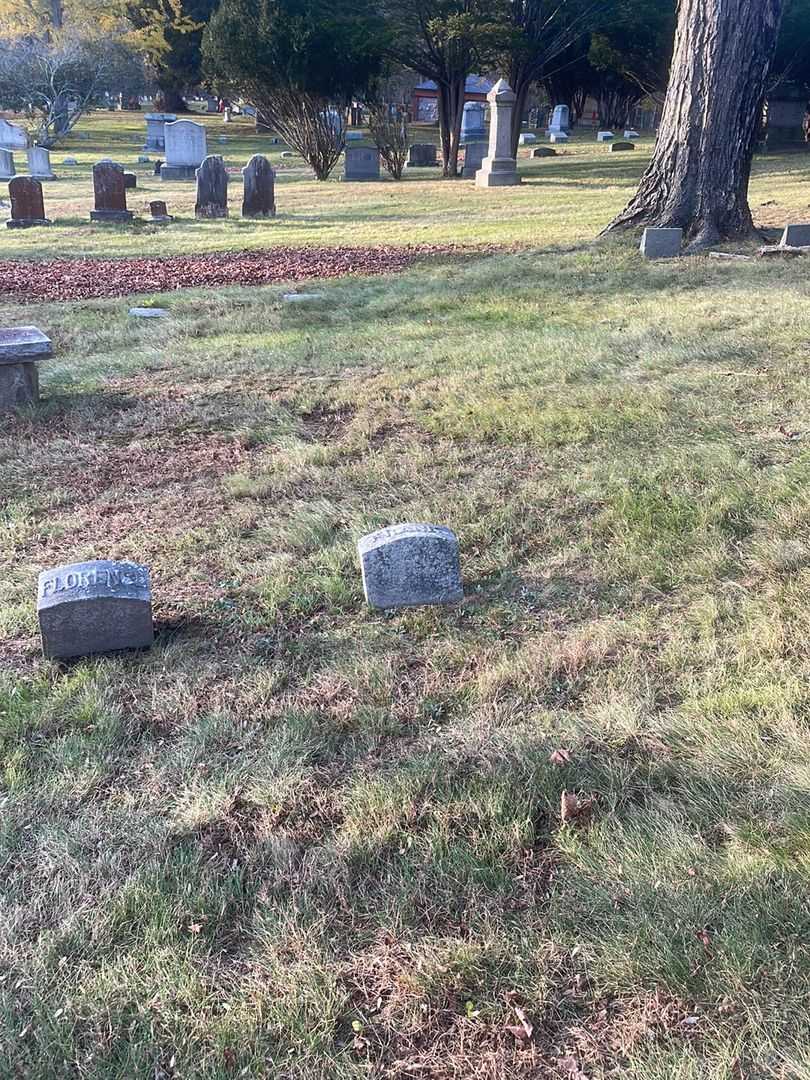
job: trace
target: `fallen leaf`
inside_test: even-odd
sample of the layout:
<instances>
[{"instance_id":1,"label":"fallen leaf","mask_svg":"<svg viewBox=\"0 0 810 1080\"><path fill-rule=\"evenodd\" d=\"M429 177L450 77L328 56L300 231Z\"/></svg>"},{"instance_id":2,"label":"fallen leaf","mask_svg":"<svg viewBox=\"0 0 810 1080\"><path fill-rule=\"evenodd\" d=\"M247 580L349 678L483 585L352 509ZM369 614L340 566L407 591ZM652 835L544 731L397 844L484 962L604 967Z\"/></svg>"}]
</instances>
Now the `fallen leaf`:
<instances>
[{"instance_id":1,"label":"fallen leaf","mask_svg":"<svg viewBox=\"0 0 810 1080\"><path fill-rule=\"evenodd\" d=\"M561 822L566 823L573 823L584 824L590 819L595 801L594 796L582 797L573 792L563 791L561 797Z\"/></svg>"},{"instance_id":2,"label":"fallen leaf","mask_svg":"<svg viewBox=\"0 0 810 1080\"><path fill-rule=\"evenodd\" d=\"M561 767L569 763L571 759L571 754L568 750L560 748L561 749L556 749L549 755L549 762L554 765Z\"/></svg>"}]
</instances>

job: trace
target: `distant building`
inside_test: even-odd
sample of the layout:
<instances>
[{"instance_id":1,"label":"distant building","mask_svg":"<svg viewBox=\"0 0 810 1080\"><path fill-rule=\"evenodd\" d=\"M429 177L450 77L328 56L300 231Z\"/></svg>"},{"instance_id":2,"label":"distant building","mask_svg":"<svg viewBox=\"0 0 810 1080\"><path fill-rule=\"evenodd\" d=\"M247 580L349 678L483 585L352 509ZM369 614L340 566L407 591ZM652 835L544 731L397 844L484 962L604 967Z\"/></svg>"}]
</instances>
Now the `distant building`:
<instances>
[{"instance_id":1,"label":"distant building","mask_svg":"<svg viewBox=\"0 0 810 1080\"><path fill-rule=\"evenodd\" d=\"M417 85L413 91L411 99L411 117L413 121L430 123L438 121L438 88L436 83L430 80L425 80ZM492 80L476 75L472 75L467 78L465 89L465 101L478 101L486 103L486 96L494 84Z\"/></svg>"}]
</instances>

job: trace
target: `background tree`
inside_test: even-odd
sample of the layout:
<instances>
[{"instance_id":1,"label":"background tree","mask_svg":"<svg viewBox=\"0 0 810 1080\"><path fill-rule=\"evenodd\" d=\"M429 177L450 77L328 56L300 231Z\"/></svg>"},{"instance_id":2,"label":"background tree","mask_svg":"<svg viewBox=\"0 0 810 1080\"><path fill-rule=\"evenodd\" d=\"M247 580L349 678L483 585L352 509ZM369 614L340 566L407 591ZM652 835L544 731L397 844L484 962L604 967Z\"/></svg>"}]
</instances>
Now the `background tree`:
<instances>
[{"instance_id":1,"label":"background tree","mask_svg":"<svg viewBox=\"0 0 810 1080\"><path fill-rule=\"evenodd\" d=\"M221 89L242 94L256 107L263 120L270 125L309 162L319 180L327 179L345 144L345 111L353 96L361 95L380 70L385 39L384 28L370 0L223 0L203 36L205 70Z\"/></svg>"},{"instance_id":2,"label":"background tree","mask_svg":"<svg viewBox=\"0 0 810 1080\"><path fill-rule=\"evenodd\" d=\"M394 116L385 100L378 100L369 104L369 130L386 169L394 180L401 180L407 159L410 140L410 133L406 109L398 109Z\"/></svg>"},{"instance_id":3,"label":"background tree","mask_svg":"<svg viewBox=\"0 0 810 1080\"><path fill-rule=\"evenodd\" d=\"M156 104L158 108L170 112L184 112L187 108L184 96L190 87L196 86L201 81L202 53L201 45L205 28L217 5L217 0L126 0L123 10L126 20L134 32L132 39L137 45L152 69L158 89Z\"/></svg>"},{"instance_id":4,"label":"background tree","mask_svg":"<svg viewBox=\"0 0 810 1080\"><path fill-rule=\"evenodd\" d=\"M643 225L682 227L695 250L723 238L749 235L753 227L747 196L751 163L767 86L769 69L777 44L784 0L681 0L671 72L655 151L634 198L605 231Z\"/></svg>"},{"instance_id":5,"label":"background tree","mask_svg":"<svg viewBox=\"0 0 810 1080\"><path fill-rule=\"evenodd\" d=\"M392 41L389 52L395 61L435 82L438 90L438 116L444 176L457 176L466 81L471 74L492 68L513 39L513 30L508 21L510 0L384 0L383 10L391 32Z\"/></svg>"}]
</instances>

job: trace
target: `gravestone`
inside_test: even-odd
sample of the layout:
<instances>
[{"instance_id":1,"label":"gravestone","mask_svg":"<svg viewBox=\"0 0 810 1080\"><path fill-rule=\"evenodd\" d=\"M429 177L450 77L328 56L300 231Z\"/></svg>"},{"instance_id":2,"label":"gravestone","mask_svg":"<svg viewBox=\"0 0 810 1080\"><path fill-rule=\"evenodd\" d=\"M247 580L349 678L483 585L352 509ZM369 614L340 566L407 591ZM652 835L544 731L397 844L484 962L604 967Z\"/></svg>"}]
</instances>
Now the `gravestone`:
<instances>
[{"instance_id":1,"label":"gravestone","mask_svg":"<svg viewBox=\"0 0 810 1080\"><path fill-rule=\"evenodd\" d=\"M166 202L162 200L152 200L149 204L151 218L150 219L152 223L163 224L168 224L174 220L173 216L168 214Z\"/></svg>"},{"instance_id":2,"label":"gravestone","mask_svg":"<svg viewBox=\"0 0 810 1080\"><path fill-rule=\"evenodd\" d=\"M10 150L0 149L0 180L5 181L11 179L16 173L13 154Z\"/></svg>"},{"instance_id":3,"label":"gravestone","mask_svg":"<svg viewBox=\"0 0 810 1080\"><path fill-rule=\"evenodd\" d=\"M356 142L363 141L364 137L363 133L359 131L347 131L345 137L347 142Z\"/></svg>"},{"instance_id":4,"label":"gravestone","mask_svg":"<svg viewBox=\"0 0 810 1080\"><path fill-rule=\"evenodd\" d=\"M36 404L39 398L39 387L37 362L52 355L51 342L38 328L31 326L0 329L0 412Z\"/></svg>"},{"instance_id":5,"label":"gravestone","mask_svg":"<svg viewBox=\"0 0 810 1080\"><path fill-rule=\"evenodd\" d=\"M373 607L382 609L452 603L463 600L458 541L451 529L438 525L406 523L385 528L362 538L358 545L366 601Z\"/></svg>"},{"instance_id":6,"label":"gravestone","mask_svg":"<svg viewBox=\"0 0 810 1080\"><path fill-rule=\"evenodd\" d=\"M49 151L45 148L37 146L33 146L28 148L26 152L27 156L29 175L33 178L40 181L48 181L57 179L51 168Z\"/></svg>"},{"instance_id":7,"label":"gravestone","mask_svg":"<svg viewBox=\"0 0 810 1080\"><path fill-rule=\"evenodd\" d=\"M222 156L213 155L206 157L196 172L196 193L195 214L196 218L212 219L228 217L228 176Z\"/></svg>"},{"instance_id":8,"label":"gravestone","mask_svg":"<svg viewBox=\"0 0 810 1080\"><path fill-rule=\"evenodd\" d=\"M597 131L597 142L606 142L611 140L615 137L613 132L609 131Z\"/></svg>"},{"instance_id":9,"label":"gravestone","mask_svg":"<svg viewBox=\"0 0 810 1080\"><path fill-rule=\"evenodd\" d=\"M165 152L165 144L164 127L166 123L173 123L178 120L176 114L162 113L146 113L145 118L147 130L145 143L143 147L145 151Z\"/></svg>"},{"instance_id":10,"label":"gravestone","mask_svg":"<svg viewBox=\"0 0 810 1080\"><path fill-rule=\"evenodd\" d=\"M151 159L147 154L142 154L137 156L137 163L142 164L151 163Z\"/></svg>"},{"instance_id":11,"label":"gravestone","mask_svg":"<svg viewBox=\"0 0 810 1080\"><path fill-rule=\"evenodd\" d=\"M109 223L132 221L133 213L126 208L125 180L122 166L112 161L102 161L93 166L94 208L90 213L91 221Z\"/></svg>"},{"instance_id":12,"label":"gravestone","mask_svg":"<svg viewBox=\"0 0 810 1080\"><path fill-rule=\"evenodd\" d=\"M476 185L485 188L516 185L520 183L516 160L511 154L512 138L511 129L512 117L516 96L507 82L502 78L493 87L487 96L490 103L491 113L490 133L488 154L475 178Z\"/></svg>"},{"instance_id":13,"label":"gravestone","mask_svg":"<svg viewBox=\"0 0 810 1080\"><path fill-rule=\"evenodd\" d=\"M537 142L537 136L532 133L522 133L519 137L518 141L520 146L524 146L532 144Z\"/></svg>"},{"instance_id":14,"label":"gravestone","mask_svg":"<svg viewBox=\"0 0 810 1080\"><path fill-rule=\"evenodd\" d=\"M63 159L62 165L75 166L79 164L78 160L74 157L67 157Z\"/></svg>"},{"instance_id":15,"label":"gravestone","mask_svg":"<svg viewBox=\"0 0 810 1080\"><path fill-rule=\"evenodd\" d=\"M414 144L410 146L406 163L406 168L415 168L434 167L438 166L437 152L437 148L435 144Z\"/></svg>"},{"instance_id":16,"label":"gravestone","mask_svg":"<svg viewBox=\"0 0 810 1080\"><path fill-rule=\"evenodd\" d=\"M549 134L556 132L568 132L570 125L570 113L569 106L564 104L559 104L555 106L549 126Z\"/></svg>"},{"instance_id":17,"label":"gravestone","mask_svg":"<svg viewBox=\"0 0 810 1080\"><path fill-rule=\"evenodd\" d=\"M799 247L810 246L810 224L788 224L785 228L782 235L779 246L784 247Z\"/></svg>"},{"instance_id":18,"label":"gravestone","mask_svg":"<svg viewBox=\"0 0 810 1080\"><path fill-rule=\"evenodd\" d=\"M207 155L207 148L205 128L201 124L188 120L178 120L164 125L165 150L165 162L161 168L160 175L162 180L189 180L195 178L196 172Z\"/></svg>"},{"instance_id":19,"label":"gravestone","mask_svg":"<svg viewBox=\"0 0 810 1080\"><path fill-rule=\"evenodd\" d=\"M12 150L16 150L27 149L29 142L27 133L20 127L0 118L0 148Z\"/></svg>"},{"instance_id":20,"label":"gravestone","mask_svg":"<svg viewBox=\"0 0 810 1080\"><path fill-rule=\"evenodd\" d=\"M262 218L275 217L276 209L274 194L275 173L267 158L262 155L253 155L242 172L244 187L242 210L242 218Z\"/></svg>"},{"instance_id":21,"label":"gravestone","mask_svg":"<svg viewBox=\"0 0 810 1080\"><path fill-rule=\"evenodd\" d=\"M161 170L163 166L164 162L158 159L154 162L153 174L156 178L161 176Z\"/></svg>"},{"instance_id":22,"label":"gravestone","mask_svg":"<svg viewBox=\"0 0 810 1080\"><path fill-rule=\"evenodd\" d=\"M549 137L550 144L565 144L569 139L569 135L565 132L559 131L561 132L552 132Z\"/></svg>"},{"instance_id":23,"label":"gravestone","mask_svg":"<svg viewBox=\"0 0 810 1080\"><path fill-rule=\"evenodd\" d=\"M636 131L632 129L628 129L623 132L623 137L625 140L632 141L633 139L640 138L640 134Z\"/></svg>"},{"instance_id":24,"label":"gravestone","mask_svg":"<svg viewBox=\"0 0 810 1080\"><path fill-rule=\"evenodd\" d=\"M470 142L465 145L464 150L464 166L462 172L463 179L475 179L478 172L481 168L487 151L487 144L484 142Z\"/></svg>"},{"instance_id":25,"label":"gravestone","mask_svg":"<svg viewBox=\"0 0 810 1080\"><path fill-rule=\"evenodd\" d=\"M9 190L11 205L11 217L6 223L8 228L24 228L36 226L46 226L52 224L45 216L42 185L39 181L27 176L16 176L9 181Z\"/></svg>"},{"instance_id":26,"label":"gravestone","mask_svg":"<svg viewBox=\"0 0 810 1080\"><path fill-rule=\"evenodd\" d=\"M557 156L553 147L543 146L534 148L531 152L531 158L541 158Z\"/></svg>"},{"instance_id":27,"label":"gravestone","mask_svg":"<svg viewBox=\"0 0 810 1080\"><path fill-rule=\"evenodd\" d=\"M609 148L610 152L622 152L635 150L635 144L631 142L623 141L611 143Z\"/></svg>"},{"instance_id":28,"label":"gravestone","mask_svg":"<svg viewBox=\"0 0 810 1080\"><path fill-rule=\"evenodd\" d=\"M124 179L124 184L125 190L137 189L137 173L126 171L123 173Z\"/></svg>"},{"instance_id":29,"label":"gravestone","mask_svg":"<svg viewBox=\"0 0 810 1080\"><path fill-rule=\"evenodd\" d=\"M485 108L482 102L471 101L464 104L463 111L461 133L461 142L476 139L485 134Z\"/></svg>"},{"instance_id":30,"label":"gravestone","mask_svg":"<svg viewBox=\"0 0 810 1080\"><path fill-rule=\"evenodd\" d=\"M98 560L63 566L42 572L39 576L37 608L44 656L50 658L69 658L126 649L150 647L154 641L149 573L147 568L133 563Z\"/></svg>"},{"instance_id":31,"label":"gravestone","mask_svg":"<svg viewBox=\"0 0 810 1080\"><path fill-rule=\"evenodd\" d=\"M358 147L345 147L344 180L348 182L365 181L380 180L380 157L379 152L376 148Z\"/></svg>"},{"instance_id":32,"label":"gravestone","mask_svg":"<svg viewBox=\"0 0 810 1080\"><path fill-rule=\"evenodd\" d=\"M683 232L682 228L664 228L646 227L643 232L640 249L642 255L648 258L667 258L679 255L681 247Z\"/></svg>"},{"instance_id":33,"label":"gravestone","mask_svg":"<svg viewBox=\"0 0 810 1080\"><path fill-rule=\"evenodd\" d=\"M169 313L168 309L156 307L133 307L128 310L129 317L143 319L160 319L169 317Z\"/></svg>"}]
</instances>

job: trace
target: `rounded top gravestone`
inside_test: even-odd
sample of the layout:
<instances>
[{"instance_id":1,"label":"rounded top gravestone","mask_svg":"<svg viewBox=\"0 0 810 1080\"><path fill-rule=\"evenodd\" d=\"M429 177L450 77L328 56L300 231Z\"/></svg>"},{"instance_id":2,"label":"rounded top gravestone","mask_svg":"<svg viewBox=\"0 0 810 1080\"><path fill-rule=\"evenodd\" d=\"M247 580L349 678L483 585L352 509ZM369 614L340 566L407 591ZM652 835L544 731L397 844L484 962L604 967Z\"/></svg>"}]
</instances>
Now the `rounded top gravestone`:
<instances>
[{"instance_id":1,"label":"rounded top gravestone","mask_svg":"<svg viewBox=\"0 0 810 1080\"><path fill-rule=\"evenodd\" d=\"M404 523L384 528L362 538L358 544L366 600L373 607L382 609L454 603L463 599L458 539L448 527L419 523Z\"/></svg>"}]
</instances>

